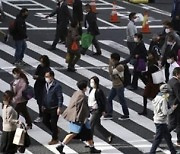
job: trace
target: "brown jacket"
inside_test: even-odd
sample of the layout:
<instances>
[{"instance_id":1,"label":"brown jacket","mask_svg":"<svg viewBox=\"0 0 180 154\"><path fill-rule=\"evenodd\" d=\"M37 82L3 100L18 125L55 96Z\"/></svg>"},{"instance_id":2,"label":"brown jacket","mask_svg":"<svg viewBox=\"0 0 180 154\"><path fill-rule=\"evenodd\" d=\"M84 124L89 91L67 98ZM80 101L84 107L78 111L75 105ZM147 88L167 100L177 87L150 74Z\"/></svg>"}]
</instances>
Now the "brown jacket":
<instances>
[{"instance_id":1,"label":"brown jacket","mask_svg":"<svg viewBox=\"0 0 180 154\"><path fill-rule=\"evenodd\" d=\"M87 118L89 117L89 113L90 114L88 105L86 96L85 95L81 90L77 91L72 95L70 102L68 106L62 115L66 120L72 122L76 122L85 123Z\"/></svg>"}]
</instances>

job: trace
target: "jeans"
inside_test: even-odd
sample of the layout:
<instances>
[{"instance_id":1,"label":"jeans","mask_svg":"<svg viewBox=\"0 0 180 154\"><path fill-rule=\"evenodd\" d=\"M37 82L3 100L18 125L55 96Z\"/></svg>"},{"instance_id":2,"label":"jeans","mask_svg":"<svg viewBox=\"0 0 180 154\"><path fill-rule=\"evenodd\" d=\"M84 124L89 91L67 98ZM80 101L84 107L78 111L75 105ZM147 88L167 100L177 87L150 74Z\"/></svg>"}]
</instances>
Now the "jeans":
<instances>
[{"instance_id":1,"label":"jeans","mask_svg":"<svg viewBox=\"0 0 180 154\"><path fill-rule=\"evenodd\" d=\"M92 110L92 115L90 119L90 122L92 134L94 134L94 129L95 127L98 131L98 132L102 134L102 137L103 135L105 139L106 139L111 136L111 133L104 128L101 124L101 119L100 119L102 115L102 112L101 112L97 110L93 111Z\"/></svg>"},{"instance_id":2,"label":"jeans","mask_svg":"<svg viewBox=\"0 0 180 154\"><path fill-rule=\"evenodd\" d=\"M176 154L176 151L171 140L171 135L168 129L167 124L155 124L156 128L156 131L155 138L152 145L150 152L150 154L155 154L156 152L156 150L161 142L161 141L163 137L165 139L170 150L171 154Z\"/></svg>"},{"instance_id":3,"label":"jeans","mask_svg":"<svg viewBox=\"0 0 180 154\"><path fill-rule=\"evenodd\" d=\"M52 132L52 138L53 140L57 140L58 138L58 130L57 123L59 116L57 114L57 108L53 108L55 109L45 109L43 112L43 122L46 127Z\"/></svg>"},{"instance_id":4,"label":"jeans","mask_svg":"<svg viewBox=\"0 0 180 154\"><path fill-rule=\"evenodd\" d=\"M113 87L110 91L110 93L108 97L107 108L106 110L107 114L112 115L113 109L112 101L116 95L118 96L120 103L122 107L123 113L125 115L129 115L128 107L127 106L124 96L124 87L120 87L116 88Z\"/></svg>"},{"instance_id":5,"label":"jeans","mask_svg":"<svg viewBox=\"0 0 180 154\"><path fill-rule=\"evenodd\" d=\"M16 40L15 43L15 49L16 47L15 54L15 62L19 62L23 60L24 56L25 50L27 47L26 41L24 39L22 40Z\"/></svg>"}]
</instances>

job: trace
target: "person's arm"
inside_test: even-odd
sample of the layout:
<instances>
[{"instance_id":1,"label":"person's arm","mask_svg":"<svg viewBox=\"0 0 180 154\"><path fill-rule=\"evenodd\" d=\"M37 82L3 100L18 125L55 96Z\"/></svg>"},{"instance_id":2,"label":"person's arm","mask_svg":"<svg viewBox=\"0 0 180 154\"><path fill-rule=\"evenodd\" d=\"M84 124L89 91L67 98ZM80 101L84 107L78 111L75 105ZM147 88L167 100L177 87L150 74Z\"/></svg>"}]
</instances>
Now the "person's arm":
<instances>
[{"instance_id":1,"label":"person's arm","mask_svg":"<svg viewBox=\"0 0 180 154\"><path fill-rule=\"evenodd\" d=\"M101 89L97 89L95 94L97 95L95 96L98 104L98 107L99 111L104 112L105 110L106 102L106 98L103 91Z\"/></svg>"},{"instance_id":2,"label":"person's arm","mask_svg":"<svg viewBox=\"0 0 180 154\"><path fill-rule=\"evenodd\" d=\"M57 15L58 10L58 6L53 12L45 17L46 18L54 16L56 13Z\"/></svg>"},{"instance_id":3,"label":"person's arm","mask_svg":"<svg viewBox=\"0 0 180 154\"><path fill-rule=\"evenodd\" d=\"M177 104L180 104L180 83L179 82L174 85L174 90L176 98L179 103Z\"/></svg>"},{"instance_id":4,"label":"person's arm","mask_svg":"<svg viewBox=\"0 0 180 154\"><path fill-rule=\"evenodd\" d=\"M59 84L56 90L56 94L58 99L58 104L57 115L60 115L61 113L61 109L63 105L63 98L62 89L60 85Z\"/></svg>"},{"instance_id":5,"label":"person's arm","mask_svg":"<svg viewBox=\"0 0 180 154\"><path fill-rule=\"evenodd\" d=\"M7 111L7 117L8 115L7 120L8 122L12 124L16 124L20 121L16 119L14 119L15 115L16 110L15 112L15 110L11 108L12 109L5 109L9 111Z\"/></svg>"}]
</instances>

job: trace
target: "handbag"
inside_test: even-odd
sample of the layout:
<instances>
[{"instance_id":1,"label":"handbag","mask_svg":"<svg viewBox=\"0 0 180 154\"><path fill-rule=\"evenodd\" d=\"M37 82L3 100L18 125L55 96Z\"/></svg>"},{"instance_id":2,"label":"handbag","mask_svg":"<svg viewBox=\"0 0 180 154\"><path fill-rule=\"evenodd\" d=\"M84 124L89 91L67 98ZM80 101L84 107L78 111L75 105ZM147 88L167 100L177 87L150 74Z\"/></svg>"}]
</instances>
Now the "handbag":
<instances>
[{"instance_id":1,"label":"handbag","mask_svg":"<svg viewBox=\"0 0 180 154\"><path fill-rule=\"evenodd\" d=\"M165 76L165 70L164 69L160 69L159 67L155 65L157 67L158 67L159 70L153 73L152 72L152 76L153 84L156 84L165 83L165 79L166 81Z\"/></svg>"},{"instance_id":2,"label":"handbag","mask_svg":"<svg viewBox=\"0 0 180 154\"><path fill-rule=\"evenodd\" d=\"M77 42L78 41L73 41L71 45L71 49L70 47L71 51L78 51L79 50L79 46Z\"/></svg>"},{"instance_id":3,"label":"handbag","mask_svg":"<svg viewBox=\"0 0 180 154\"><path fill-rule=\"evenodd\" d=\"M82 48L86 48L84 49L90 48L88 47L92 44L93 36L91 34L87 33L83 33L81 37L81 44Z\"/></svg>"},{"instance_id":4,"label":"handbag","mask_svg":"<svg viewBox=\"0 0 180 154\"><path fill-rule=\"evenodd\" d=\"M26 89L22 92L22 96L27 100L29 100L33 98L34 96L34 90L31 86L27 85Z\"/></svg>"},{"instance_id":5,"label":"handbag","mask_svg":"<svg viewBox=\"0 0 180 154\"><path fill-rule=\"evenodd\" d=\"M69 63L70 57L70 53L68 51L65 58L65 62L68 63Z\"/></svg>"},{"instance_id":6,"label":"handbag","mask_svg":"<svg viewBox=\"0 0 180 154\"><path fill-rule=\"evenodd\" d=\"M146 64L145 60L140 58L140 59L137 60L137 64L136 71L137 71L141 72L146 70Z\"/></svg>"},{"instance_id":7,"label":"handbag","mask_svg":"<svg viewBox=\"0 0 180 154\"><path fill-rule=\"evenodd\" d=\"M25 145L24 144L25 132L23 128L17 128L14 136L13 143L13 144L21 146Z\"/></svg>"}]
</instances>

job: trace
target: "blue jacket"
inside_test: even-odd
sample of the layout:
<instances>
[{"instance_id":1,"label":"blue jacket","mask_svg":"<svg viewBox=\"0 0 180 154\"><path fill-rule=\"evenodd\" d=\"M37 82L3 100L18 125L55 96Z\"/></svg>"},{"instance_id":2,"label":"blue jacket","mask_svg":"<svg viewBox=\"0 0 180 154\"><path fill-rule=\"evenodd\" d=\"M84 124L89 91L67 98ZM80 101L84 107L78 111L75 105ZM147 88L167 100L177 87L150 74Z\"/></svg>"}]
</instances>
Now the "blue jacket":
<instances>
[{"instance_id":1,"label":"blue jacket","mask_svg":"<svg viewBox=\"0 0 180 154\"><path fill-rule=\"evenodd\" d=\"M62 107L63 103L63 99L62 88L60 84L57 80L54 80L51 86L47 92L47 89L45 85L44 90L44 94L42 106L43 106L47 109L50 109L58 107Z\"/></svg>"}]
</instances>

